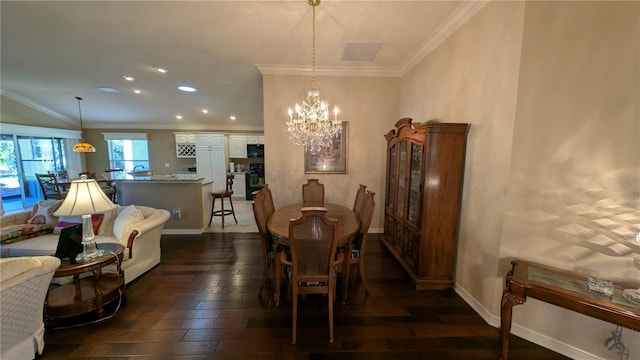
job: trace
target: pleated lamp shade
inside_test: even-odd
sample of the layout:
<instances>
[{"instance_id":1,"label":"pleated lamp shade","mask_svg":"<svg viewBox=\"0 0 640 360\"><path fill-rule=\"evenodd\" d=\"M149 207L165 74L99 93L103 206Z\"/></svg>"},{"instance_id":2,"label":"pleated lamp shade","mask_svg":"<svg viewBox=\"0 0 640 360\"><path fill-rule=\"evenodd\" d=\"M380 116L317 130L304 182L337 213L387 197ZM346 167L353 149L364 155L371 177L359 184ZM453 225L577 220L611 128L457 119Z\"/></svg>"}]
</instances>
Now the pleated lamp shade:
<instances>
[{"instance_id":1,"label":"pleated lamp shade","mask_svg":"<svg viewBox=\"0 0 640 360\"><path fill-rule=\"evenodd\" d=\"M104 192L100 188L95 179L89 179L84 178L72 181L67 195L62 204L54 214L56 216L74 216L92 214L114 209L116 206Z\"/></svg>"}]
</instances>

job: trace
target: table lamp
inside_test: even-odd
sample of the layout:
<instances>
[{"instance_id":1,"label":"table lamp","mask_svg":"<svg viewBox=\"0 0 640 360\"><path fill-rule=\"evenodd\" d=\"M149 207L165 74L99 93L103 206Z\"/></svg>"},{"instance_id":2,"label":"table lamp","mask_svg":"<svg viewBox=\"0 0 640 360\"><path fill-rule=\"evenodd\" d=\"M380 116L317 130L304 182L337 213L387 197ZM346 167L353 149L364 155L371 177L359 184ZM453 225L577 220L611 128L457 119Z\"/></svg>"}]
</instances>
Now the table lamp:
<instances>
[{"instance_id":1,"label":"table lamp","mask_svg":"<svg viewBox=\"0 0 640 360\"><path fill-rule=\"evenodd\" d=\"M95 179L88 179L84 174L80 180L76 180L72 181L67 195L62 204L54 214L56 216L82 216L83 234L82 238L83 250L76 258L77 261L85 261L97 258L102 255L102 251L98 250L94 238L94 232L91 218L91 214L102 212L113 209L116 207L105 193L103 192Z\"/></svg>"}]
</instances>

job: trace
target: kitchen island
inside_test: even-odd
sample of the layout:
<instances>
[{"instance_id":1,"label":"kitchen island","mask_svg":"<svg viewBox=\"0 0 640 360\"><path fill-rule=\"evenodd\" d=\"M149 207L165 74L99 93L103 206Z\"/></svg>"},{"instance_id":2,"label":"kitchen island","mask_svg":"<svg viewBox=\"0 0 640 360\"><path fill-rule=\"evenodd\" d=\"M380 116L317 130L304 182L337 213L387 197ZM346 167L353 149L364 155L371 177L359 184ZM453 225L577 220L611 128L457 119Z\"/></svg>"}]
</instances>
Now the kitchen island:
<instances>
[{"instance_id":1,"label":"kitchen island","mask_svg":"<svg viewBox=\"0 0 640 360\"><path fill-rule=\"evenodd\" d=\"M208 217L212 202L210 194L212 190L213 182L204 180L191 175L174 174L169 175L133 176L126 174L118 174L112 177L116 184L118 204L122 206L132 205L141 205L168 210L171 215L164 227L163 234L200 234L208 222Z\"/></svg>"}]
</instances>

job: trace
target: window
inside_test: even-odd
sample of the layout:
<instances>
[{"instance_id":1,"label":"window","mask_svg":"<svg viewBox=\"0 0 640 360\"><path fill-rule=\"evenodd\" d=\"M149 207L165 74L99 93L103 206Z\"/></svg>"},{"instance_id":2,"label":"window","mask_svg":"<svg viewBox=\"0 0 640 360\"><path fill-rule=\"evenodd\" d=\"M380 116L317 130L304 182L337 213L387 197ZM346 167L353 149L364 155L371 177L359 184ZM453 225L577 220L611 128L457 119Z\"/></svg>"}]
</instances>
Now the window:
<instances>
[{"instance_id":1,"label":"window","mask_svg":"<svg viewBox=\"0 0 640 360\"><path fill-rule=\"evenodd\" d=\"M104 137L108 144L110 167L116 169L123 169L127 171L131 171L136 167L142 167L146 169L150 168L147 137L146 133L103 133Z\"/></svg>"},{"instance_id":2,"label":"window","mask_svg":"<svg viewBox=\"0 0 640 360\"><path fill-rule=\"evenodd\" d=\"M66 169L66 160L64 154L64 138L49 138L43 137L2 134L0 138L0 185L2 196L2 211L9 212L18 211L31 206L38 200L43 198L35 174L56 170Z\"/></svg>"}]
</instances>

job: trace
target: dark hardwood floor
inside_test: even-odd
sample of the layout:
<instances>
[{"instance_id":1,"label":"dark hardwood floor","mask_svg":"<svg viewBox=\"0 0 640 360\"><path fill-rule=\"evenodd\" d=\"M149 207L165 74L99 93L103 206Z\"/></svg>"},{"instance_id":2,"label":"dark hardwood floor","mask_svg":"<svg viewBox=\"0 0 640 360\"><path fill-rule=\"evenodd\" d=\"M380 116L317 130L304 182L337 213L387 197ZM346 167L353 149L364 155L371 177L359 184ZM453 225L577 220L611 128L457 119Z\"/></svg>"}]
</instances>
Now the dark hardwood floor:
<instances>
[{"instance_id":1,"label":"dark hardwood floor","mask_svg":"<svg viewBox=\"0 0 640 360\"><path fill-rule=\"evenodd\" d=\"M499 330L489 325L453 291L438 292L434 291L416 292L399 266L381 244L379 234L370 234L366 268L372 294L366 298L361 283L352 278L347 305L335 302L335 342L329 344L326 303L322 297L309 295L306 300L299 302L297 345L290 344L291 300L285 294L279 307L273 306L271 286L261 299L256 295L260 286L262 267L260 244L257 234L225 233L198 236L162 236L162 263L129 285L126 290L127 300L113 316L103 321L79 327L49 328L45 335L46 344L42 359L284 359L498 359L500 346ZM560 355L512 335L511 344L511 359L567 359Z\"/></svg>"}]
</instances>

